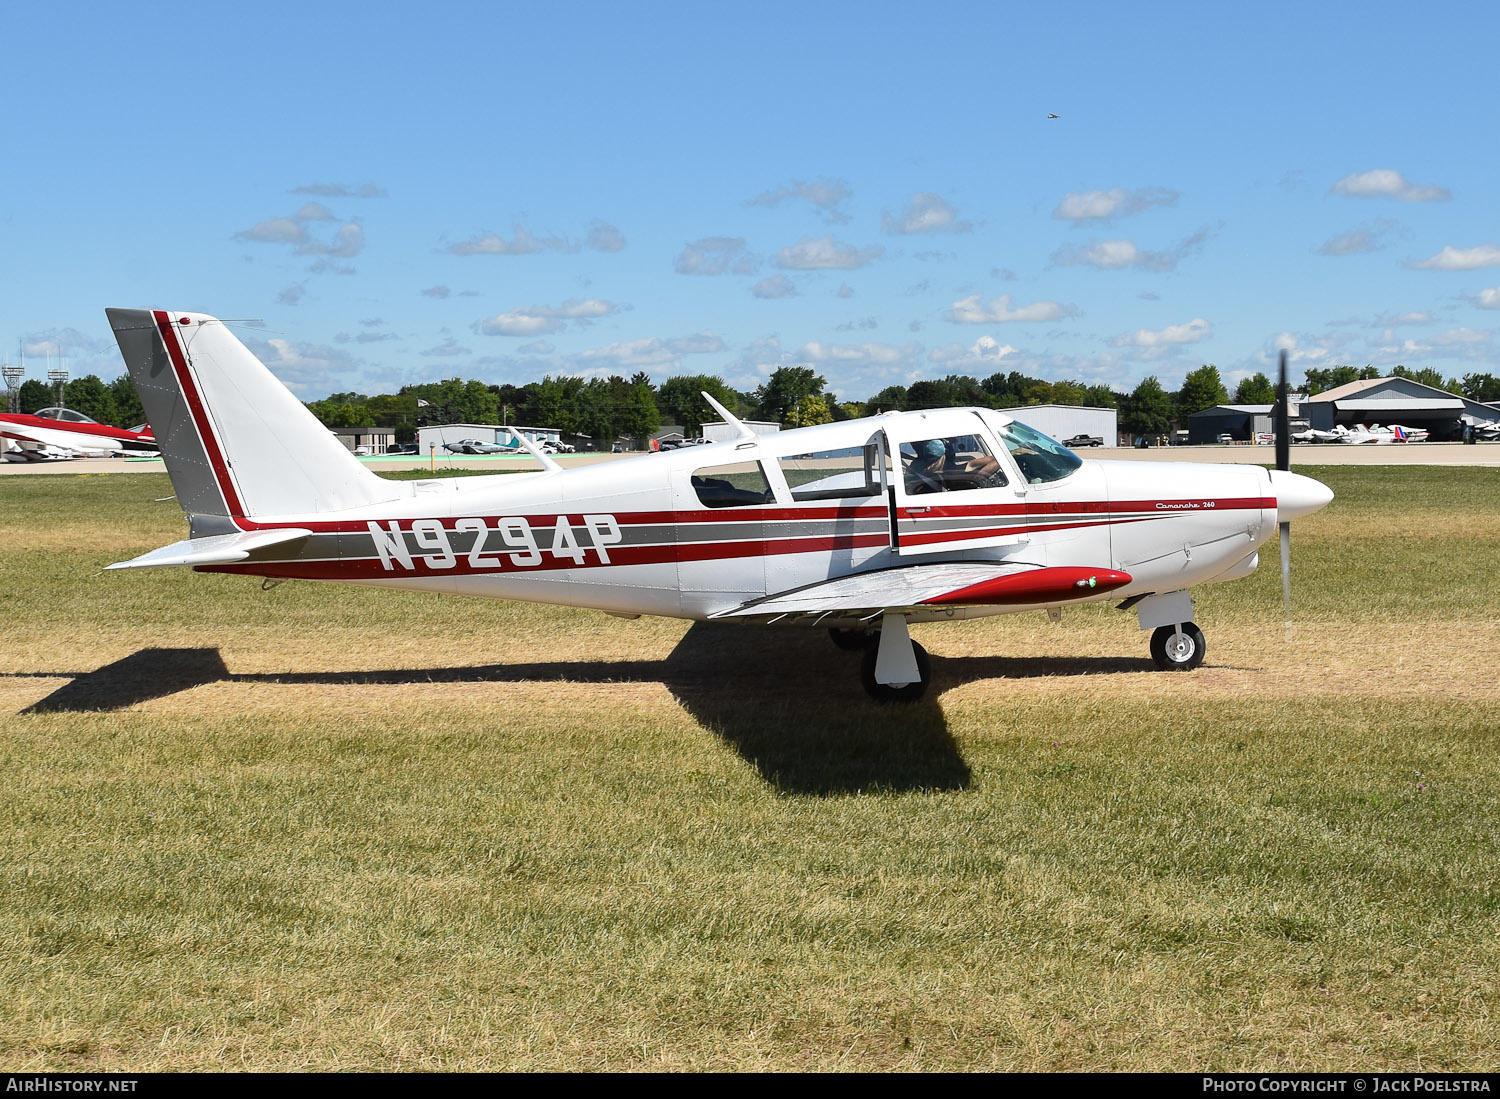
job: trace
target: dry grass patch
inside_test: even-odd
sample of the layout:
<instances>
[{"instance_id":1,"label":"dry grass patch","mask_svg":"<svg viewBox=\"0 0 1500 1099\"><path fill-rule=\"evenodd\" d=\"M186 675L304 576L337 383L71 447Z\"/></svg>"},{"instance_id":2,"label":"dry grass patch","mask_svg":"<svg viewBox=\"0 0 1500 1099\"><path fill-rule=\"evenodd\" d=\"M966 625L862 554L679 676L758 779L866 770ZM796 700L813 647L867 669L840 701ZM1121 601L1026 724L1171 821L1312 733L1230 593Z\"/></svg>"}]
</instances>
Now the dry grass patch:
<instances>
[{"instance_id":1,"label":"dry grass patch","mask_svg":"<svg viewBox=\"0 0 1500 1099\"><path fill-rule=\"evenodd\" d=\"M815 633L619 620L589 612L294 583L267 592L240 578L167 573L95 577L97 566L181 536L160 477L12 478L0 484L10 595L29 615L25 641L0 653L0 983L0 1057L9 1068L937 1068L1426 1069L1491 1068L1497 1036L1492 974L1500 964L1500 769L1493 691L1499 598L1495 477L1474 487L1463 470L1330 470L1338 500L1296 528L1298 626L1284 643L1276 570L1200 593L1210 664L1191 676L1154 673L1133 619L1100 606L1068 612L1060 628L1037 616L917 627L938 675L933 698L895 711L865 701L852 660ZM49 523L80 506L102 518L83 542L47 542ZM1380 520L1414 500L1460 527L1383 528ZM21 500L11 483L53 485Z\"/></svg>"}]
</instances>

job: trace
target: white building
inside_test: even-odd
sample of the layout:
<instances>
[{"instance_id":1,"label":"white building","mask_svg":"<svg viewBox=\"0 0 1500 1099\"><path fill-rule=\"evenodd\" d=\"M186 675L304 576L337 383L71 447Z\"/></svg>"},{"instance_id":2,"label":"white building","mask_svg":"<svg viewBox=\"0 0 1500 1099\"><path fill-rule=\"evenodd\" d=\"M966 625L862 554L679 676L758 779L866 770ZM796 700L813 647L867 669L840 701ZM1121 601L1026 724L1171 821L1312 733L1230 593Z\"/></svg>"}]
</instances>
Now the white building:
<instances>
[{"instance_id":1,"label":"white building","mask_svg":"<svg viewBox=\"0 0 1500 1099\"><path fill-rule=\"evenodd\" d=\"M724 422L712 422L702 424L703 437L710 443L728 441L738 437L737 429ZM782 429L778 422L746 420L742 422L756 435L765 435L775 433Z\"/></svg>"},{"instance_id":2,"label":"white building","mask_svg":"<svg viewBox=\"0 0 1500 1099\"><path fill-rule=\"evenodd\" d=\"M1083 434L1102 438L1104 447L1116 447L1118 443L1118 413L1116 409L1087 407L1056 404L1040 404L1016 408L1007 408L998 410L1059 441Z\"/></svg>"}]
</instances>

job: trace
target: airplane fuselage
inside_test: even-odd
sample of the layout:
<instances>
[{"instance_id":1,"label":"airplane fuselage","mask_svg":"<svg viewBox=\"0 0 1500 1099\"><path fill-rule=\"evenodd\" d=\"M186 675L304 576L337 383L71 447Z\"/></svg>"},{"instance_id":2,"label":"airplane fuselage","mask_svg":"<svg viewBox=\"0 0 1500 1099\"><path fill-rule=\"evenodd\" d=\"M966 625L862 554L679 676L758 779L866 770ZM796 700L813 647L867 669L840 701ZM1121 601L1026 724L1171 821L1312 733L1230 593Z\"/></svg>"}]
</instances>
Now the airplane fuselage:
<instances>
[{"instance_id":1,"label":"airplane fuselage","mask_svg":"<svg viewBox=\"0 0 1500 1099\"><path fill-rule=\"evenodd\" d=\"M1176 590L1253 572L1257 550L1276 530L1278 499L1268 472L1255 466L1148 463L1084 459L1054 480L1030 480L1002 440L1007 418L973 408L890 415L650 455L555 472L419 482L409 497L332 516L289 515L240 520L194 518L194 537L286 526L313 532L294 550L276 546L240 563L205 570L312 579L590 607L617 613L708 619L770 595L843 576L933 561L1004 561L1046 568L1110 569L1130 575L1129 585L1019 603L938 609L911 617L968 617ZM961 438L995 457L1001 476L960 489L920 491L890 458L885 472L840 498L838 482L859 479L834 457L863 447L898 457L915 438ZM756 483L758 494L720 489L705 507L704 482L721 483L720 475ZM798 491L811 466L812 486L829 482L834 488ZM840 473L817 481L819 462Z\"/></svg>"}]
</instances>

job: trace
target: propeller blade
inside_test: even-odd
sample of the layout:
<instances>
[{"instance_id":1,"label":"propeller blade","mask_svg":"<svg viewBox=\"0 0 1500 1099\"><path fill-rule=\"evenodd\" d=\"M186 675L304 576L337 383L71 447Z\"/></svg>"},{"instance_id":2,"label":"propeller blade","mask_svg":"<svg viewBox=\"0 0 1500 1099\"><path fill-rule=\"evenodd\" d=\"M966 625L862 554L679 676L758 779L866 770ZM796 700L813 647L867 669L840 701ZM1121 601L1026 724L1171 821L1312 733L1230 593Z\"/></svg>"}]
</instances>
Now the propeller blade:
<instances>
[{"instance_id":1,"label":"propeller blade","mask_svg":"<svg viewBox=\"0 0 1500 1099\"><path fill-rule=\"evenodd\" d=\"M1290 641L1292 630L1291 591L1290 572L1291 568L1290 551L1290 522L1279 523L1281 560L1283 585L1285 625L1286 637Z\"/></svg>"},{"instance_id":2,"label":"propeller blade","mask_svg":"<svg viewBox=\"0 0 1500 1099\"><path fill-rule=\"evenodd\" d=\"M1272 427L1275 440L1275 468L1280 471L1290 471L1290 463L1289 394L1287 372L1287 352L1283 349L1280 354L1279 378L1276 399L1273 409L1273 422Z\"/></svg>"},{"instance_id":3,"label":"propeller blade","mask_svg":"<svg viewBox=\"0 0 1500 1099\"><path fill-rule=\"evenodd\" d=\"M1277 394L1273 410L1273 428L1275 443L1275 463L1277 471L1290 472L1290 462L1289 391L1288 386L1287 353L1285 349L1280 352ZM1292 629L1290 571L1290 523L1284 521L1279 524L1286 638L1290 642Z\"/></svg>"}]
</instances>

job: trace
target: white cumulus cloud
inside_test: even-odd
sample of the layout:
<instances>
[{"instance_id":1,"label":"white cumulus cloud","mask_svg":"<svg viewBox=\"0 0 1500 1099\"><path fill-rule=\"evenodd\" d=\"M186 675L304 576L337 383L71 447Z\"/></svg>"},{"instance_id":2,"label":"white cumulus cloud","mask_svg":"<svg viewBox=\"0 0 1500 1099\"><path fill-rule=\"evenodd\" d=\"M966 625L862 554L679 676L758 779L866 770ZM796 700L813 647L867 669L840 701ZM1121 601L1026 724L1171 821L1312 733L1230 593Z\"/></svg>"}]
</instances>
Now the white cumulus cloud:
<instances>
[{"instance_id":1,"label":"white cumulus cloud","mask_svg":"<svg viewBox=\"0 0 1500 1099\"><path fill-rule=\"evenodd\" d=\"M298 254L314 254L340 258L351 258L359 254L363 247L365 241L363 228L358 223L350 222L340 227L332 242L309 241L297 249Z\"/></svg>"},{"instance_id":2,"label":"white cumulus cloud","mask_svg":"<svg viewBox=\"0 0 1500 1099\"><path fill-rule=\"evenodd\" d=\"M765 299L778 299L797 295L797 288L790 278L783 274L777 274L761 280L752 287L752 292L755 297Z\"/></svg>"},{"instance_id":3,"label":"white cumulus cloud","mask_svg":"<svg viewBox=\"0 0 1500 1099\"><path fill-rule=\"evenodd\" d=\"M997 368L1002 360L1019 353L1017 348L1009 344L1003 344L991 336L982 336L973 344L967 347L957 343L933 349L928 357L931 362L955 369Z\"/></svg>"},{"instance_id":4,"label":"white cumulus cloud","mask_svg":"<svg viewBox=\"0 0 1500 1099\"><path fill-rule=\"evenodd\" d=\"M848 270L863 267L883 254L883 247L877 246L863 249L836 241L831 235L819 238L801 238L796 244L788 246L777 253L776 264L782 268L798 270L829 269L839 269Z\"/></svg>"},{"instance_id":5,"label":"white cumulus cloud","mask_svg":"<svg viewBox=\"0 0 1500 1099\"><path fill-rule=\"evenodd\" d=\"M618 252L625 247L625 238L618 228L605 222L596 221L591 227L587 236L587 244L593 250L605 252Z\"/></svg>"},{"instance_id":6,"label":"white cumulus cloud","mask_svg":"<svg viewBox=\"0 0 1500 1099\"><path fill-rule=\"evenodd\" d=\"M1169 249L1157 251L1140 249L1132 240L1122 239L1097 242L1086 245L1069 245L1058 249L1052 256L1052 261L1060 266L1088 265L1107 270L1133 268L1160 273L1171 271L1184 259L1197 252L1206 241L1212 237L1217 227L1205 226Z\"/></svg>"},{"instance_id":7,"label":"white cumulus cloud","mask_svg":"<svg viewBox=\"0 0 1500 1099\"><path fill-rule=\"evenodd\" d=\"M720 237L708 237L686 244L675 260L674 267L678 274L712 276L727 274L743 275L752 273L756 266L754 257L746 251L746 241L742 238Z\"/></svg>"},{"instance_id":8,"label":"white cumulus cloud","mask_svg":"<svg viewBox=\"0 0 1500 1099\"><path fill-rule=\"evenodd\" d=\"M990 324L995 323L1045 323L1075 314L1075 307L1052 301L1043 300L1024 305L1012 307L1012 297L1008 294L1002 295L987 304L981 302L981 296L977 293L952 304L946 314L946 319L954 323Z\"/></svg>"},{"instance_id":9,"label":"white cumulus cloud","mask_svg":"<svg viewBox=\"0 0 1500 1099\"><path fill-rule=\"evenodd\" d=\"M1362 225L1345 233L1336 235L1324 243L1318 250L1322 255L1340 256L1373 252L1381 249L1384 245L1384 238L1396 227L1396 223L1388 219L1380 219L1369 225Z\"/></svg>"},{"instance_id":10,"label":"white cumulus cloud","mask_svg":"<svg viewBox=\"0 0 1500 1099\"><path fill-rule=\"evenodd\" d=\"M1112 346L1121 347L1131 346L1149 350L1162 349L1201 341L1212 336L1212 328L1209 322L1202 318L1196 318L1183 324L1171 325L1159 330L1138 329L1134 332L1114 337L1110 342Z\"/></svg>"},{"instance_id":11,"label":"white cumulus cloud","mask_svg":"<svg viewBox=\"0 0 1500 1099\"><path fill-rule=\"evenodd\" d=\"M918 193L912 197L906 209L898 215L882 212L882 229L889 234L911 234L944 232L963 233L972 231L972 222L958 220L956 210L940 196L934 193Z\"/></svg>"},{"instance_id":12,"label":"white cumulus cloud","mask_svg":"<svg viewBox=\"0 0 1500 1099\"><path fill-rule=\"evenodd\" d=\"M843 181L823 180L809 183L795 179L791 184L761 193L748 203L753 206L775 206L788 199L804 200L819 210L826 223L841 224L849 221L849 215L838 208L853 193Z\"/></svg>"},{"instance_id":13,"label":"white cumulus cloud","mask_svg":"<svg viewBox=\"0 0 1500 1099\"><path fill-rule=\"evenodd\" d=\"M484 334L517 337L531 337L558 332L572 324L583 325L619 311L619 306L612 302L596 299L564 301L560 306L535 305L513 309L483 321L479 327Z\"/></svg>"},{"instance_id":14,"label":"white cumulus cloud","mask_svg":"<svg viewBox=\"0 0 1500 1099\"><path fill-rule=\"evenodd\" d=\"M1173 206L1180 196L1177 192L1168 188L1157 187L1134 190L1119 188L1081 192L1071 192L1065 195L1051 215L1054 219L1074 221L1103 220L1118 216L1129 216L1152 206Z\"/></svg>"},{"instance_id":15,"label":"white cumulus cloud","mask_svg":"<svg viewBox=\"0 0 1500 1099\"><path fill-rule=\"evenodd\" d=\"M1447 189L1433 185L1417 185L1406 180L1400 171L1392 169L1377 169L1368 172L1352 174L1334 184L1330 193L1354 197L1390 197L1409 202L1446 201L1452 196Z\"/></svg>"},{"instance_id":16,"label":"white cumulus cloud","mask_svg":"<svg viewBox=\"0 0 1500 1099\"><path fill-rule=\"evenodd\" d=\"M261 222L247 229L234 234L234 238L259 243L274 243L303 244L309 239L305 226L294 218L284 217L276 217Z\"/></svg>"},{"instance_id":17,"label":"white cumulus cloud","mask_svg":"<svg viewBox=\"0 0 1500 1099\"><path fill-rule=\"evenodd\" d=\"M509 241L499 234L483 234L449 246L449 252L458 255L520 255L546 251L577 251L577 245L565 239L553 236L539 237L517 224L513 229L513 237Z\"/></svg>"},{"instance_id":18,"label":"white cumulus cloud","mask_svg":"<svg viewBox=\"0 0 1500 1099\"><path fill-rule=\"evenodd\" d=\"M903 365L912 363L920 356L921 346L914 341L901 346L881 343L868 343L853 345L829 344L813 340L803 345L796 354L799 359L823 365L858 367Z\"/></svg>"},{"instance_id":19,"label":"white cumulus cloud","mask_svg":"<svg viewBox=\"0 0 1500 1099\"><path fill-rule=\"evenodd\" d=\"M1471 270L1500 265L1500 246L1492 244L1486 244L1464 249L1445 246L1441 252L1420 263L1415 264L1416 268L1439 270Z\"/></svg>"},{"instance_id":20,"label":"white cumulus cloud","mask_svg":"<svg viewBox=\"0 0 1500 1099\"><path fill-rule=\"evenodd\" d=\"M1490 309L1500 309L1500 286L1492 289L1481 290L1472 300L1473 304L1481 308Z\"/></svg>"}]
</instances>

